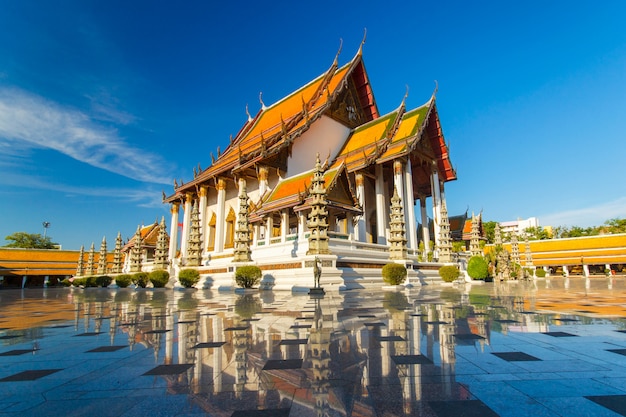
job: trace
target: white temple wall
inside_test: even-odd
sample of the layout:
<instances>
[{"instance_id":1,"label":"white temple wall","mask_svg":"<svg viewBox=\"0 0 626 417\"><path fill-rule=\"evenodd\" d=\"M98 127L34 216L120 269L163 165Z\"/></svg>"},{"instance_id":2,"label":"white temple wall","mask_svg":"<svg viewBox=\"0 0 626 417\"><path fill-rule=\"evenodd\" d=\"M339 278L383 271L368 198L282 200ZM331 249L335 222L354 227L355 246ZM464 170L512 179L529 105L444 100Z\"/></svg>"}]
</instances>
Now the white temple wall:
<instances>
[{"instance_id":1,"label":"white temple wall","mask_svg":"<svg viewBox=\"0 0 626 417\"><path fill-rule=\"evenodd\" d=\"M307 131L294 141L291 156L288 160L288 164L287 178L309 170L313 169L315 165L315 156L318 151L323 162L330 155L330 162L335 158L345 142L350 132L349 128L334 120L326 116L322 116L321 118L315 121Z\"/></svg>"}]
</instances>

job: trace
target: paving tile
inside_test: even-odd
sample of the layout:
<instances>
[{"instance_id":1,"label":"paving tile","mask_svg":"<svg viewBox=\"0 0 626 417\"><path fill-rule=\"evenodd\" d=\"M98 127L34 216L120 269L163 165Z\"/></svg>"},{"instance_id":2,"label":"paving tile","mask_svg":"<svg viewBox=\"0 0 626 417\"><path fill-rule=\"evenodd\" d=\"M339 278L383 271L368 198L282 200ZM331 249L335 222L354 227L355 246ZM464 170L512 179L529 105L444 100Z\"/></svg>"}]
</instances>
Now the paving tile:
<instances>
[{"instance_id":1,"label":"paving tile","mask_svg":"<svg viewBox=\"0 0 626 417\"><path fill-rule=\"evenodd\" d=\"M482 336L470 333L466 334L456 334L452 335L457 339L462 340L477 340L486 339Z\"/></svg>"},{"instance_id":2,"label":"paving tile","mask_svg":"<svg viewBox=\"0 0 626 417\"><path fill-rule=\"evenodd\" d=\"M0 356L17 356L22 355L28 353L33 353L37 351L38 350L30 349L16 349L18 350L13 350L0 353Z\"/></svg>"},{"instance_id":3,"label":"paving tile","mask_svg":"<svg viewBox=\"0 0 626 417\"><path fill-rule=\"evenodd\" d=\"M306 344L308 343L308 339L284 339L280 341L279 345L297 345Z\"/></svg>"},{"instance_id":4,"label":"paving tile","mask_svg":"<svg viewBox=\"0 0 626 417\"><path fill-rule=\"evenodd\" d=\"M603 395L601 396L586 396L586 398L611 410L626 417L626 395Z\"/></svg>"},{"instance_id":5,"label":"paving tile","mask_svg":"<svg viewBox=\"0 0 626 417\"><path fill-rule=\"evenodd\" d=\"M169 365L160 365L141 375L147 376L154 375L177 375L187 371L187 370L195 365L192 364L173 364Z\"/></svg>"},{"instance_id":6,"label":"paving tile","mask_svg":"<svg viewBox=\"0 0 626 417\"><path fill-rule=\"evenodd\" d=\"M64 369L42 369L40 370L28 370L0 379L0 382L5 382L28 381L33 381L60 371Z\"/></svg>"},{"instance_id":7,"label":"paving tile","mask_svg":"<svg viewBox=\"0 0 626 417\"><path fill-rule=\"evenodd\" d=\"M87 353L108 352L113 352L126 348L128 348L128 346L100 346L102 347L95 348L87 351Z\"/></svg>"},{"instance_id":8,"label":"paving tile","mask_svg":"<svg viewBox=\"0 0 626 417\"><path fill-rule=\"evenodd\" d=\"M215 348L223 346L226 342L224 341L220 341L222 342L208 342L200 343L194 346L193 349L194 349Z\"/></svg>"},{"instance_id":9,"label":"paving tile","mask_svg":"<svg viewBox=\"0 0 626 417\"><path fill-rule=\"evenodd\" d=\"M498 319L493 321L503 323L520 323L519 321L507 319Z\"/></svg>"},{"instance_id":10,"label":"paving tile","mask_svg":"<svg viewBox=\"0 0 626 417\"><path fill-rule=\"evenodd\" d=\"M104 333L102 332L87 332L83 333L74 335L74 337L83 337L96 336Z\"/></svg>"},{"instance_id":11,"label":"paving tile","mask_svg":"<svg viewBox=\"0 0 626 417\"><path fill-rule=\"evenodd\" d=\"M412 365L417 364L421 365L428 364L433 364L433 361L427 357L423 355L399 355L395 356L391 356L391 359L398 365Z\"/></svg>"},{"instance_id":12,"label":"paving tile","mask_svg":"<svg viewBox=\"0 0 626 417\"><path fill-rule=\"evenodd\" d=\"M229 327L223 330L226 331L241 331L246 330L250 328L249 326L236 326L232 327Z\"/></svg>"},{"instance_id":13,"label":"paving tile","mask_svg":"<svg viewBox=\"0 0 626 417\"><path fill-rule=\"evenodd\" d=\"M555 332L543 332L542 334L554 337L577 337L577 335L565 332L557 331Z\"/></svg>"},{"instance_id":14,"label":"paving tile","mask_svg":"<svg viewBox=\"0 0 626 417\"><path fill-rule=\"evenodd\" d=\"M234 411L231 415L231 417L289 417L291 410L290 408L280 408L276 409L270 409L260 410L256 409L250 410L240 410Z\"/></svg>"},{"instance_id":15,"label":"paving tile","mask_svg":"<svg viewBox=\"0 0 626 417\"><path fill-rule=\"evenodd\" d=\"M538 361L542 360L535 357L522 352L492 352L492 354L502 359L510 362L517 361Z\"/></svg>"},{"instance_id":16,"label":"paving tile","mask_svg":"<svg viewBox=\"0 0 626 417\"><path fill-rule=\"evenodd\" d=\"M460 416L467 417L500 417L498 415L480 400L466 400L464 401L429 401L428 404L435 413L437 417L456 417Z\"/></svg>"},{"instance_id":17,"label":"paving tile","mask_svg":"<svg viewBox=\"0 0 626 417\"><path fill-rule=\"evenodd\" d=\"M286 360L268 360L262 369L265 370L276 370L297 369L301 369L303 361L302 359L288 359Z\"/></svg>"},{"instance_id":18,"label":"paving tile","mask_svg":"<svg viewBox=\"0 0 626 417\"><path fill-rule=\"evenodd\" d=\"M309 324L305 325L293 325L289 327L292 329L309 329L313 326Z\"/></svg>"},{"instance_id":19,"label":"paving tile","mask_svg":"<svg viewBox=\"0 0 626 417\"><path fill-rule=\"evenodd\" d=\"M388 342L407 341L403 337L395 335L391 336L382 336L375 338L378 340L384 342Z\"/></svg>"},{"instance_id":20,"label":"paving tile","mask_svg":"<svg viewBox=\"0 0 626 417\"><path fill-rule=\"evenodd\" d=\"M172 331L168 329L161 329L159 330L154 330L146 331L145 334L162 334Z\"/></svg>"}]
</instances>

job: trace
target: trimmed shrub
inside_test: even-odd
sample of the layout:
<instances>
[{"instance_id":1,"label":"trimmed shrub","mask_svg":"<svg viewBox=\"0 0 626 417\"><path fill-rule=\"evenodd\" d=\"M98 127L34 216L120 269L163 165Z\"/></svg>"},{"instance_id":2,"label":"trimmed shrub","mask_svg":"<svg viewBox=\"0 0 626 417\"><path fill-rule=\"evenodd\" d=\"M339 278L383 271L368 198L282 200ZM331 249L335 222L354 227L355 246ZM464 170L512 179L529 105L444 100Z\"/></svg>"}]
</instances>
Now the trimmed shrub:
<instances>
[{"instance_id":1,"label":"trimmed shrub","mask_svg":"<svg viewBox=\"0 0 626 417\"><path fill-rule=\"evenodd\" d=\"M63 286L68 287L72 285L72 281L71 283L68 278L66 278L61 281L58 282Z\"/></svg>"},{"instance_id":2,"label":"trimmed shrub","mask_svg":"<svg viewBox=\"0 0 626 417\"><path fill-rule=\"evenodd\" d=\"M382 269L382 274L384 282L390 285L397 285L402 284L405 280L407 276L407 271L404 265L393 263L387 263Z\"/></svg>"},{"instance_id":3,"label":"trimmed shrub","mask_svg":"<svg viewBox=\"0 0 626 417\"><path fill-rule=\"evenodd\" d=\"M542 268L537 268L535 271L535 276L539 278L544 278L546 275L546 271Z\"/></svg>"},{"instance_id":4,"label":"trimmed shrub","mask_svg":"<svg viewBox=\"0 0 626 417\"><path fill-rule=\"evenodd\" d=\"M148 275L146 272L138 272L134 274L133 274L131 279L133 283L139 287L144 288L146 287L149 282Z\"/></svg>"},{"instance_id":5,"label":"trimmed shrub","mask_svg":"<svg viewBox=\"0 0 626 417\"><path fill-rule=\"evenodd\" d=\"M122 275L118 275L115 279L117 285L121 288L125 288L129 286L132 282L132 279L131 275L127 274L120 274Z\"/></svg>"},{"instance_id":6,"label":"trimmed shrub","mask_svg":"<svg viewBox=\"0 0 626 417\"><path fill-rule=\"evenodd\" d=\"M104 276L99 276L95 278L95 282L96 286L101 287L107 287L111 284L112 280L113 279L109 276L103 275Z\"/></svg>"},{"instance_id":7,"label":"trimmed shrub","mask_svg":"<svg viewBox=\"0 0 626 417\"><path fill-rule=\"evenodd\" d=\"M489 275L489 266L486 260L481 256L477 255L470 258L467 269L468 274L472 279L477 280L482 280L486 279Z\"/></svg>"},{"instance_id":8,"label":"trimmed shrub","mask_svg":"<svg viewBox=\"0 0 626 417\"><path fill-rule=\"evenodd\" d=\"M200 277L199 271L195 269L187 268L189 269L182 269L179 273L178 280L183 287L187 288L191 288L199 281Z\"/></svg>"},{"instance_id":9,"label":"trimmed shrub","mask_svg":"<svg viewBox=\"0 0 626 417\"><path fill-rule=\"evenodd\" d=\"M149 276L149 281L152 282L153 286L156 288L163 288L168 283L169 279L169 272L168 272L164 270L155 270L151 272L150 272L148 278Z\"/></svg>"},{"instance_id":10,"label":"trimmed shrub","mask_svg":"<svg viewBox=\"0 0 626 417\"><path fill-rule=\"evenodd\" d=\"M243 288L252 288L257 285L258 285L262 277L262 273L261 269L257 266L253 265L245 265L247 266L242 266L236 269L235 276L235 280L238 285Z\"/></svg>"},{"instance_id":11,"label":"trimmed shrub","mask_svg":"<svg viewBox=\"0 0 626 417\"><path fill-rule=\"evenodd\" d=\"M457 266L453 265L446 265L441 267L440 266L439 272L438 270L440 276L444 282L453 282L458 279L459 275L460 277L460 272Z\"/></svg>"},{"instance_id":12,"label":"trimmed shrub","mask_svg":"<svg viewBox=\"0 0 626 417\"><path fill-rule=\"evenodd\" d=\"M97 287L96 278L95 276L90 276L85 278L85 287Z\"/></svg>"},{"instance_id":13,"label":"trimmed shrub","mask_svg":"<svg viewBox=\"0 0 626 417\"><path fill-rule=\"evenodd\" d=\"M72 280L72 284L74 287L85 286L86 286L86 278L74 278L73 282Z\"/></svg>"}]
</instances>

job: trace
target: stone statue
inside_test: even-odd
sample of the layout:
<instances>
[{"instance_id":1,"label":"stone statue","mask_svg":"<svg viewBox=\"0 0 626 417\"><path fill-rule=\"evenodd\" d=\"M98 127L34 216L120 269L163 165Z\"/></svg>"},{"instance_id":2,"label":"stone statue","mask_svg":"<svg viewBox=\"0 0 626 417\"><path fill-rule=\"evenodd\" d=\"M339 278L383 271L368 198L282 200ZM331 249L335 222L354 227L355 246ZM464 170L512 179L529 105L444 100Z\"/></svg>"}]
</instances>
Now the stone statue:
<instances>
[{"instance_id":1,"label":"stone statue","mask_svg":"<svg viewBox=\"0 0 626 417\"><path fill-rule=\"evenodd\" d=\"M314 288L320 288L320 279L322 271L321 267L322 263L320 259L316 256L314 260Z\"/></svg>"}]
</instances>

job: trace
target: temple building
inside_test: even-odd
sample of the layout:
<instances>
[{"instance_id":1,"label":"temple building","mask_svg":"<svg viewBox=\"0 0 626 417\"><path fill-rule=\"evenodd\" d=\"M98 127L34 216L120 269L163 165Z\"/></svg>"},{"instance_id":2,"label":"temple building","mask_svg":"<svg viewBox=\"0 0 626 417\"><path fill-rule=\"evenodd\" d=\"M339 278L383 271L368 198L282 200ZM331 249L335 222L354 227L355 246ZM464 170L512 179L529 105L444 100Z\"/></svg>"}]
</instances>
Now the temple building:
<instances>
[{"instance_id":1,"label":"temple building","mask_svg":"<svg viewBox=\"0 0 626 417\"><path fill-rule=\"evenodd\" d=\"M234 269L240 264L257 264L263 271L262 287L295 290L312 286L314 257L322 261L322 285L348 289L381 281L380 269L388 262L399 262L408 266L410 283L417 284L439 266L418 261L419 236L423 237L424 251L434 251L429 242L439 243L439 224L449 224L445 208L445 183L456 179L437 111L435 93L416 109L406 109L405 98L400 98L398 108L386 114L380 114L363 60L362 46L346 65L338 66L338 55L330 67L319 76L274 104L267 106L261 101L261 107L254 117L250 116L225 149L210 154L211 162L207 169L194 168L193 180L185 183L174 182L174 194L164 196L164 202L171 206L169 253L172 276L179 268L194 267L200 270L204 289L232 286ZM390 260L390 241L393 237L404 246ZM428 228L429 213L434 221L433 233ZM426 226L418 231L418 223Z\"/></svg>"}]
</instances>

